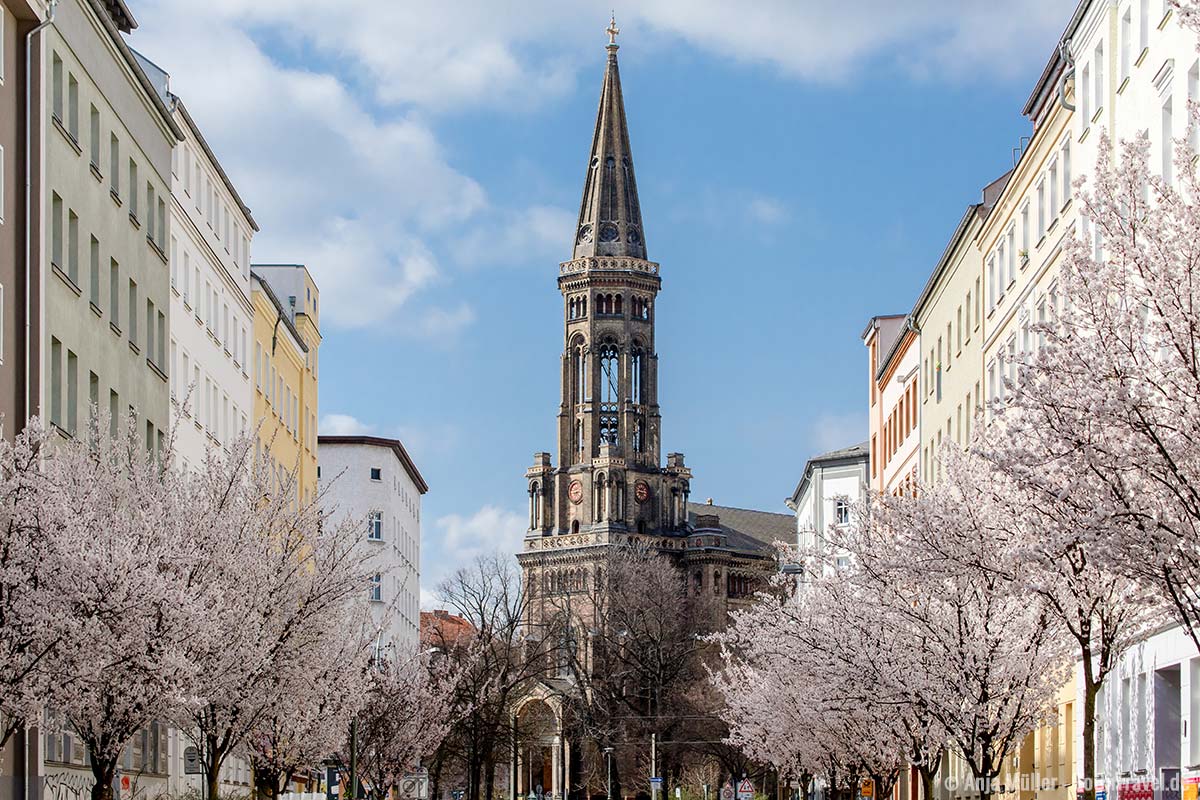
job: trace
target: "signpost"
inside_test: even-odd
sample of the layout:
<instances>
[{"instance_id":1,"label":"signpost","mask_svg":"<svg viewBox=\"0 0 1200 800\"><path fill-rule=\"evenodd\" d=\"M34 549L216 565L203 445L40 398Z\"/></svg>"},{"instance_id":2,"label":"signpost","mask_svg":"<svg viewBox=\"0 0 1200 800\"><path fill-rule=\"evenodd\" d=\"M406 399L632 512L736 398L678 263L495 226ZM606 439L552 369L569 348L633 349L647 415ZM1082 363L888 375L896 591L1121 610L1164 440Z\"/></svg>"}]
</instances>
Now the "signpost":
<instances>
[{"instance_id":1,"label":"signpost","mask_svg":"<svg viewBox=\"0 0 1200 800\"><path fill-rule=\"evenodd\" d=\"M733 785L727 782L722 787L720 791L720 800L735 800L735 791Z\"/></svg>"},{"instance_id":2,"label":"signpost","mask_svg":"<svg viewBox=\"0 0 1200 800\"><path fill-rule=\"evenodd\" d=\"M754 787L751 781L747 778L744 777L738 784L737 789L737 800L753 800L754 794Z\"/></svg>"},{"instance_id":3,"label":"signpost","mask_svg":"<svg viewBox=\"0 0 1200 800\"><path fill-rule=\"evenodd\" d=\"M200 761L198 750L195 746L189 746L184 749L184 773L189 775L194 774L202 774L203 770Z\"/></svg>"},{"instance_id":4,"label":"signpost","mask_svg":"<svg viewBox=\"0 0 1200 800\"><path fill-rule=\"evenodd\" d=\"M406 800L428 800L428 771L423 769L411 774L407 774L400 780L400 796Z\"/></svg>"}]
</instances>

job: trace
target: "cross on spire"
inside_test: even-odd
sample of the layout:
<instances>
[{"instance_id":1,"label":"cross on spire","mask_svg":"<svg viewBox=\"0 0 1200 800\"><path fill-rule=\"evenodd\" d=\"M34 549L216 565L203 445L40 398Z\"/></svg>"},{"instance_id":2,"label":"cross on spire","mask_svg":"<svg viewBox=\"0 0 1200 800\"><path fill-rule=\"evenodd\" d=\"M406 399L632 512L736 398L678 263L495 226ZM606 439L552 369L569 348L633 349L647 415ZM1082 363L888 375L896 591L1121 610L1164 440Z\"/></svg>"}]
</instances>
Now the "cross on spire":
<instances>
[{"instance_id":1,"label":"cross on spire","mask_svg":"<svg viewBox=\"0 0 1200 800\"><path fill-rule=\"evenodd\" d=\"M620 33L620 29L616 26L615 19L615 12L614 10L610 18L610 24L605 32L609 35L609 47L616 47L616 36Z\"/></svg>"}]
</instances>

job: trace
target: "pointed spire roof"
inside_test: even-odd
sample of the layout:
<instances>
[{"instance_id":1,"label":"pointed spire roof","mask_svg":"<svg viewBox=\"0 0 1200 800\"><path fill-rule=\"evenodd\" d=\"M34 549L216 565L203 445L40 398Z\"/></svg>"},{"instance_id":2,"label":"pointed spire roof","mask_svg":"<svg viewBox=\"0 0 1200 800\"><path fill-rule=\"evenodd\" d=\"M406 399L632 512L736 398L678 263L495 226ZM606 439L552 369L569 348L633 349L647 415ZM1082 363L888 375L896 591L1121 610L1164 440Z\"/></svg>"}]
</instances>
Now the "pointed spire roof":
<instances>
[{"instance_id":1,"label":"pointed spire roof","mask_svg":"<svg viewBox=\"0 0 1200 800\"><path fill-rule=\"evenodd\" d=\"M608 29L607 61L577 226L573 258L592 256L619 256L646 259L646 252L641 215L619 75L615 37L618 32L614 21Z\"/></svg>"}]
</instances>

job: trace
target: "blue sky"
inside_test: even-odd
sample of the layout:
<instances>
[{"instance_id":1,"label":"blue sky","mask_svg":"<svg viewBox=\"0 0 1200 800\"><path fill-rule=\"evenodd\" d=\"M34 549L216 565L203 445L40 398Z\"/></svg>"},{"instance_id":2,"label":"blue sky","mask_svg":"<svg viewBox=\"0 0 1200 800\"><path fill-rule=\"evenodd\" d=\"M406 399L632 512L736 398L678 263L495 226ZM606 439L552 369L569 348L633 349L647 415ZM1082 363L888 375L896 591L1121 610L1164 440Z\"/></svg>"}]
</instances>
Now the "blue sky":
<instances>
[{"instance_id":1,"label":"blue sky","mask_svg":"<svg viewBox=\"0 0 1200 800\"><path fill-rule=\"evenodd\" d=\"M602 74L609 4L531 0L520 4L470 0L436 4L382 0L138 0L130 3L141 24L130 42L166 70L264 229L254 244L254 260L308 263L323 293L320 405L323 432L368 432L402 438L431 486L423 506L423 583L426 588L477 552L518 549L525 520L524 472L536 450L554 450L562 308L555 281L558 262L568 257ZM1072 0L861 1L851 6L806 0L730 4L712 0L644 0L617 14L623 83L650 257L662 264L663 289L657 309L664 452L683 451L694 472L693 499L781 512L809 455L865 439L867 373L860 333L871 315L908 311L966 204L1012 164L1011 150L1030 127L1019 111L1074 7Z\"/></svg>"}]
</instances>

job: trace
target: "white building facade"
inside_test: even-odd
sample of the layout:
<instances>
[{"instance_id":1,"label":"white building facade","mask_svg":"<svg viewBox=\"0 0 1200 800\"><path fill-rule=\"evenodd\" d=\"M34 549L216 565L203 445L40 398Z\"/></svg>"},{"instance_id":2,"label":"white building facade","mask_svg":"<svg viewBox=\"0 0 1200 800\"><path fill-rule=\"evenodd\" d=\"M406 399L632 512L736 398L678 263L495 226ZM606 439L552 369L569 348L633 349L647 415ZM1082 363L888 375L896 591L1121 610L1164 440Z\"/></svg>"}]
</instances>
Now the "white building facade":
<instances>
[{"instance_id":1,"label":"white building facade","mask_svg":"<svg viewBox=\"0 0 1200 800\"><path fill-rule=\"evenodd\" d=\"M796 543L801 552L821 548L827 540L831 526L847 526L851 524L854 505L864 499L869 483L869 444L864 443L814 456L806 464L803 475L794 493L785 503L796 513L797 538ZM849 559L848 555L837 555L836 560Z\"/></svg>"},{"instance_id":2,"label":"white building facade","mask_svg":"<svg viewBox=\"0 0 1200 800\"><path fill-rule=\"evenodd\" d=\"M363 545L370 552L376 571L370 591L373 620L380 631L379 646L404 651L418 647L420 616L420 499L429 489L400 440L369 436L322 436L318 440L320 487L337 523L349 517L361 521L363 528Z\"/></svg>"}]
</instances>

